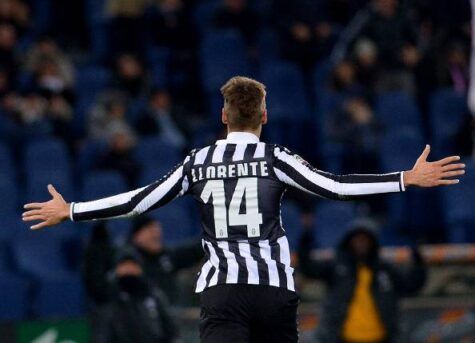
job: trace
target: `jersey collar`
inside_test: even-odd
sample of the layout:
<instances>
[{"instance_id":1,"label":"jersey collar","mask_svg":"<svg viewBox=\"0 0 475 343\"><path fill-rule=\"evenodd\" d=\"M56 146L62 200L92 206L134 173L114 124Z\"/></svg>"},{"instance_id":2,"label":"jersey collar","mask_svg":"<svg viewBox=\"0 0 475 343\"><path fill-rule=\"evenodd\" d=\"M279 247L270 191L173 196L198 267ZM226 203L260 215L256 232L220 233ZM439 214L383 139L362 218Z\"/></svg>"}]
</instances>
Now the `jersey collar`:
<instances>
[{"instance_id":1,"label":"jersey collar","mask_svg":"<svg viewBox=\"0 0 475 343\"><path fill-rule=\"evenodd\" d=\"M259 138L255 135L251 133L247 132L232 132L227 135L227 138L224 140L219 140L218 139L217 144L248 144L257 143L259 142Z\"/></svg>"}]
</instances>

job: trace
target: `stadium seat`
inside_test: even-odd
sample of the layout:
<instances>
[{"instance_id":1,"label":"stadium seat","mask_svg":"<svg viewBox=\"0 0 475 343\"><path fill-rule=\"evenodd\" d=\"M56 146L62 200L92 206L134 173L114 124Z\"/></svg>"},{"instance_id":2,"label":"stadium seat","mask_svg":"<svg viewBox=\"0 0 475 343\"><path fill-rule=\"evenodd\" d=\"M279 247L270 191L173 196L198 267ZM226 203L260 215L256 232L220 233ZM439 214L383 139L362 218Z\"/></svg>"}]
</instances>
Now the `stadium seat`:
<instances>
[{"instance_id":1,"label":"stadium seat","mask_svg":"<svg viewBox=\"0 0 475 343\"><path fill-rule=\"evenodd\" d=\"M171 52L169 49L161 47L152 47L147 50L147 61L150 67L151 77L152 86L157 87L163 88L169 86L168 73L168 68L170 60Z\"/></svg>"},{"instance_id":2,"label":"stadium seat","mask_svg":"<svg viewBox=\"0 0 475 343\"><path fill-rule=\"evenodd\" d=\"M250 66L248 60L245 43L243 38L239 32L234 30L215 30L206 33L203 39L200 52L201 66L201 73L203 85L205 90L208 94L218 92L221 86L231 77L237 75L250 76Z\"/></svg>"},{"instance_id":3,"label":"stadium seat","mask_svg":"<svg viewBox=\"0 0 475 343\"><path fill-rule=\"evenodd\" d=\"M29 308L29 298L30 284L28 279L9 273L0 273L0 299L2 299L2 303L0 307L0 321L5 321L22 320L27 317Z\"/></svg>"},{"instance_id":4,"label":"stadium seat","mask_svg":"<svg viewBox=\"0 0 475 343\"><path fill-rule=\"evenodd\" d=\"M27 230L29 226L21 221L19 214L12 215L0 216L0 241L4 241L6 242L11 241L20 235L21 235L22 231Z\"/></svg>"},{"instance_id":5,"label":"stadium seat","mask_svg":"<svg viewBox=\"0 0 475 343\"><path fill-rule=\"evenodd\" d=\"M35 288L35 294L33 302L33 315L42 319L51 318L78 317L84 315L85 307L85 296L82 279L79 275L71 275L73 276L49 279L40 279Z\"/></svg>"},{"instance_id":6,"label":"stadium seat","mask_svg":"<svg viewBox=\"0 0 475 343\"><path fill-rule=\"evenodd\" d=\"M18 193L18 185L14 182L12 178L0 174L0 213L2 213L2 216L11 215L15 215L15 213L18 208L18 200L19 202Z\"/></svg>"},{"instance_id":7,"label":"stadium seat","mask_svg":"<svg viewBox=\"0 0 475 343\"><path fill-rule=\"evenodd\" d=\"M84 97L96 95L106 88L111 83L112 77L111 72L107 69L103 67L95 65L88 65L78 68L76 71L76 83L75 85L77 94L81 97Z\"/></svg>"},{"instance_id":8,"label":"stadium seat","mask_svg":"<svg viewBox=\"0 0 475 343\"><path fill-rule=\"evenodd\" d=\"M324 203L316 210L316 221L315 226L317 241L317 246L321 248L327 248L334 247L338 244L350 227L355 218L354 207L351 203Z\"/></svg>"},{"instance_id":9,"label":"stadium seat","mask_svg":"<svg viewBox=\"0 0 475 343\"><path fill-rule=\"evenodd\" d=\"M437 190L431 190L411 189L403 196L389 196L385 198L388 205L388 218L392 225L391 230L396 231L400 229L411 230L414 237L420 237L428 234L428 230L432 227L434 232L433 236L436 237L437 225L441 221L437 214L441 213L435 210L439 207L439 200ZM421 153L425 145L420 133L416 129L407 127L399 130L391 131L384 135L381 146L380 157L383 172L396 172L410 169L413 165ZM434 210L434 214L429 218L426 213Z\"/></svg>"},{"instance_id":10,"label":"stadium seat","mask_svg":"<svg viewBox=\"0 0 475 343\"><path fill-rule=\"evenodd\" d=\"M415 100L411 95L401 91L396 91L392 92L388 92L378 95L375 106L376 115L383 125L389 130L396 128L403 128L407 127L419 130L421 127L421 116Z\"/></svg>"},{"instance_id":11,"label":"stadium seat","mask_svg":"<svg viewBox=\"0 0 475 343\"><path fill-rule=\"evenodd\" d=\"M78 167L80 176L84 176L92 170L98 161L101 155L105 154L107 150L108 145L105 140L86 140L80 148L78 157L77 162Z\"/></svg>"},{"instance_id":12,"label":"stadium seat","mask_svg":"<svg viewBox=\"0 0 475 343\"><path fill-rule=\"evenodd\" d=\"M425 146L421 133L417 130L413 128L400 128L402 129L392 131L385 134L382 141L380 153L380 157L384 171L389 172L408 169L413 165L417 158L422 152Z\"/></svg>"},{"instance_id":13,"label":"stadium seat","mask_svg":"<svg viewBox=\"0 0 475 343\"><path fill-rule=\"evenodd\" d=\"M297 248L299 238L303 231L301 218L301 214L298 208L295 204L290 203L289 201L285 201L282 205L281 214L283 227L286 232L289 242L291 250Z\"/></svg>"},{"instance_id":14,"label":"stadium seat","mask_svg":"<svg viewBox=\"0 0 475 343\"><path fill-rule=\"evenodd\" d=\"M446 210L446 218L445 218L448 229L448 238L451 243L475 242L475 235L474 231L475 225L475 213L474 209L475 199L475 195L474 191L475 187L475 167L474 162L470 159L466 159L461 162L466 163L466 173L461 180L461 184L449 187L443 188L443 199Z\"/></svg>"},{"instance_id":15,"label":"stadium seat","mask_svg":"<svg viewBox=\"0 0 475 343\"><path fill-rule=\"evenodd\" d=\"M17 174L14 161L13 160L10 150L6 144L0 143L0 177L6 177L12 180L16 177ZM0 115L2 115L1 112Z\"/></svg>"},{"instance_id":16,"label":"stadium seat","mask_svg":"<svg viewBox=\"0 0 475 343\"><path fill-rule=\"evenodd\" d=\"M197 4L193 17L195 26L198 30L198 31L202 33L212 27L213 23L213 16L216 10L219 8L220 2L219 0L206 0L201 2Z\"/></svg>"},{"instance_id":17,"label":"stadium seat","mask_svg":"<svg viewBox=\"0 0 475 343\"><path fill-rule=\"evenodd\" d=\"M118 194L129 191L125 181L121 174L115 171L95 171L89 173L84 180L82 192L82 201L88 201L102 198ZM113 235L113 240L116 242L121 242L128 233L131 225L130 221L126 220L114 220L110 222L111 232ZM86 223L85 226L90 228L94 223ZM85 229L85 234L89 233Z\"/></svg>"},{"instance_id":18,"label":"stadium seat","mask_svg":"<svg viewBox=\"0 0 475 343\"><path fill-rule=\"evenodd\" d=\"M33 200L40 201L49 199L49 195L46 189L47 184L51 183L55 185L60 192L67 198L73 198L74 194L71 171L70 158L65 143L57 139L46 139L41 141L35 141L29 144L26 150L24 161L25 171L27 180L26 199L28 201Z\"/></svg>"},{"instance_id":19,"label":"stadium seat","mask_svg":"<svg viewBox=\"0 0 475 343\"><path fill-rule=\"evenodd\" d=\"M157 209L151 212L151 216L161 222L163 226L164 242L169 245L175 245L190 238L196 230L195 228L199 224L196 222L192 222L192 217L189 208L184 204L183 199L176 199L171 203L167 204L166 207Z\"/></svg>"},{"instance_id":20,"label":"stadium seat","mask_svg":"<svg viewBox=\"0 0 475 343\"><path fill-rule=\"evenodd\" d=\"M147 184L160 178L170 171L174 166L181 162L184 158L179 150L169 144L159 136L154 137L143 138L138 144L135 151L135 156L142 168L142 173L141 184Z\"/></svg>"},{"instance_id":21,"label":"stadium seat","mask_svg":"<svg viewBox=\"0 0 475 343\"><path fill-rule=\"evenodd\" d=\"M301 121L307 118L310 114L310 106L306 93L302 74L298 67L292 63L280 62L270 62L261 67L261 71L260 76L263 83L267 85L268 93L267 98L269 115L273 122L283 119L290 119L294 121Z\"/></svg>"},{"instance_id":22,"label":"stadium seat","mask_svg":"<svg viewBox=\"0 0 475 343\"><path fill-rule=\"evenodd\" d=\"M270 28L266 28L261 30L258 34L257 39L257 47L259 55L259 60L261 65L265 65L267 62L278 60L280 55L280 44L278 35L276 31Z\"/></svg>"},{"instance_id":23,"label":"stadium seat","mask_svg":"<svg viewBox=\"0 0 475 343\"><path fill-rule=\"evenodd\" d=\"M463 127L468 122L467 118L469 115L465 95L459 94L451 90L445 89L436 91L431 97L430 102L430 115L431 133L433 141L434 155L437 158L458 153L456 150L456 137Z\"/></svg>"}]
</instances>

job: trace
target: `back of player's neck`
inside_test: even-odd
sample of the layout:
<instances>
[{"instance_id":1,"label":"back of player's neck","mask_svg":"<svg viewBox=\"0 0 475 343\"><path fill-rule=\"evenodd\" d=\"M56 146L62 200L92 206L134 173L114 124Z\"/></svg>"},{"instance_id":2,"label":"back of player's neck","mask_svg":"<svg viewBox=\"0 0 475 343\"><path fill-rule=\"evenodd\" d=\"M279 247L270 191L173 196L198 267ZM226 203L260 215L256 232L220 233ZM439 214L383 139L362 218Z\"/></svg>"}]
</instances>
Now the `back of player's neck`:
<instances>
[{"instance_id":1,"label":"back of player's neck","mask_svg":"<svg viewBox=\"0 0 475 343\"><path fill-rule=\"evenodd\" d=\"M249 133L254 135L260 138L261 132L261 130L237 130L239 129L234 130L228 129L228 136L231 133Z\"/></svg>"}]
</instances>

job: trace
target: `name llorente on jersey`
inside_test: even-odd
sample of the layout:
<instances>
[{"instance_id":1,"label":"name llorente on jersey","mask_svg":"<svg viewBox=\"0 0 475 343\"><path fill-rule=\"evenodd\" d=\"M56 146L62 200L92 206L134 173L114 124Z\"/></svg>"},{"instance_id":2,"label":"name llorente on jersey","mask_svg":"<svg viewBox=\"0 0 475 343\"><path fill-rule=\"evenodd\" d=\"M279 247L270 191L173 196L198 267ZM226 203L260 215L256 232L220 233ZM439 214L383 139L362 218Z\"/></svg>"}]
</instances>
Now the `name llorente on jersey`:
<instances>
[{"instance_id":1,"label":"name llorente on jersey","mask_svg":"<svg viewBox=\"0 0 475 343\"><path fill-rule=\"evenodd\" d=\"M192 168L191 170L192 182L198 182L207 179L222 179L238 177L264 177L269 176L268 166L266 161L257 161L255 162L250 162L231 164L219 165L215 166L197 167Z\"/></svg>"}]
</instances>

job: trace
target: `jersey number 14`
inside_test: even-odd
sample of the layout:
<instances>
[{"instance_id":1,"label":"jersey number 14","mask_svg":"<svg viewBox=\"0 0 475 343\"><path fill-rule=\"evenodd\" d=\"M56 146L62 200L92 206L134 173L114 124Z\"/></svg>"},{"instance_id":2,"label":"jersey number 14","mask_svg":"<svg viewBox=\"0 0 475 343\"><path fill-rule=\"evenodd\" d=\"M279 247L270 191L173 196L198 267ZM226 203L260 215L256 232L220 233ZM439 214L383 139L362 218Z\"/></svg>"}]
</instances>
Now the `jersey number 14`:
<instances>
[{"instance_id":1,"label":"jersey number 14","mask_svg":"<svg viewBox=\"0 0 475 343\"><path fill-rule=\"evenodd\" d=\"M224 180L208 180L202 192L201 199L206 203L209 201L211 196L214 210L214 220L215 224L216 238L228 238L228 221L230 226L247 226L247 237L260 237L260 226L263 222L262 215L259 211L258 206L258 178L239 178L228 208L226 208ZM243 197L245 197L246 213L240 213L240 210Z\"/></svg>"}]
</instances>

